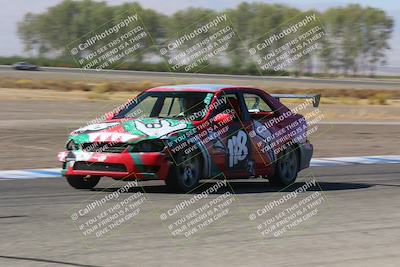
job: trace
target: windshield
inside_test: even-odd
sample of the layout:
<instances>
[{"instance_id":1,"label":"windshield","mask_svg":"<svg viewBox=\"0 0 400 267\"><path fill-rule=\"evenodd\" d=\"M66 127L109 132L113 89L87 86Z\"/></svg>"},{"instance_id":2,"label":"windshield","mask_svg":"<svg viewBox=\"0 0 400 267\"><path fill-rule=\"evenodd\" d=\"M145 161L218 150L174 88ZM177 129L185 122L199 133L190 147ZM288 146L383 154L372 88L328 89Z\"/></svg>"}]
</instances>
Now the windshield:
<instances>
[{"instance_id":1,"label":"windshield","mask_svg":"<svg viewBox=\"0 0 400 267\"><path fill-rule=\"evenodd\" d=\"M114 118L118 119L123 118L142 118L144 117L165 118L188 119L193 121L200 120L204 117L206 113L213 96L213 93L199 92L145 92L131 102L117 114Z\"/></svg>"}]
</instances>

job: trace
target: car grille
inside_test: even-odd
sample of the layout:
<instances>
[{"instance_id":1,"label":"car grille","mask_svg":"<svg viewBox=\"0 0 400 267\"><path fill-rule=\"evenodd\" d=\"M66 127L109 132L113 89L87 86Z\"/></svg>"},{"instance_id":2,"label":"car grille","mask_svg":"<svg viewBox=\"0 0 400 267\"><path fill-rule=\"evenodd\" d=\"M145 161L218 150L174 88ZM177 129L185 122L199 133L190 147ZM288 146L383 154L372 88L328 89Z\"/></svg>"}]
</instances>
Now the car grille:
<instances>
[{"instance_id":1,"label":"car grille","mask_svg":"<svg viewBox=\"0 0 400 267\"><path fill-rule=\"evenodd\" d=\"M160 152L164 149L165 145L163 141L159 140L145 140L130 146L130 152Z\"/></svg>"},{"instance_id":2,"label":"car grille","mask_svg":"<svg viewBox=\"0 0 400 267\"><path fill-rule=\"evenodd\" d=\"M115 172L127 172L127 170L124 164L110 163L94 162L90 162L82 161L80 162L75 162L73 169L76 170L96 171Z\"/></svg>"},{"instance_id":3,"label":"car grille","mask_svg":"<svg viewBox=\"0 0 400 267\"><path fill-rule=\"evenodd\" d=\"M159 171L160 167L160 166L144 165L137 165L137 169L138 168L140 172L151 173L157 173Z\"/></svg>"},{"instance_id":4,"label":"car grille","mask_svg":"<svg viewBox=\"0 0 400 267\"><path fill-rule=\"evenodd\" d=\"M82 150L89 152L109 153L120 153L124 151L128 146L128 144L126 143L111 143L101 142L97 142L95 143L83 143L81 146Z\"/></svg>"}]
</instances>

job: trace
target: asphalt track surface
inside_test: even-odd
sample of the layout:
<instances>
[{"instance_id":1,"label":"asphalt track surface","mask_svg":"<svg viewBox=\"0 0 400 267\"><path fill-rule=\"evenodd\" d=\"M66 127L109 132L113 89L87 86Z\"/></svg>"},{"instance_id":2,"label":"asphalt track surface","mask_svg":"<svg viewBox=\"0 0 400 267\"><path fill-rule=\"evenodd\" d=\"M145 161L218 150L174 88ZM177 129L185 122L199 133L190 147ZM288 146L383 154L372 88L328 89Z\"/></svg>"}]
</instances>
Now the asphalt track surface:
<instances>
[{"instance_id":1,"label":"asphalt track surface","mask_svg":"<svg viewBox=\"0 0 400 267\"><path fill-rule=\"evenodd\" d=\"M236 198L230 207L230 213L218 221L187 238L183 236L174 237L160 219L160 215L184 199L190 199L194 194L183 195L170 192L158 181L144 182L121 195L126 198L142 191L146 199L138 216L130 220L125 226L106 239L84 238L70 218L71 210L113 192L126 183L114 184L113 180L103 179L94 191L80 191L70 188L62 178L27 180L10 180L0 181L0 266L186 266L398 266L400 259L400 164L383 165L360 165L310 168L302 172L296 184L282 192L263 180L239 180L231 182L228 190ZM315 177L319 186L314 186L298 196L305 197L318 192L325 197L317 214L300 225L278 237L262 237L254 222L249 220L249 214L303 185L311 177ZM222 189L193 204L193 208L223 195L226 190ZM202 183L202 190L216 184L211 181ZM117 202L111 199L110 205Z\"/></svg>"},{"instance_id":2,"label":"asphalt track surface","mask_svg":"<svg viewBox=\"0 0 400 267\"><path fill-rule=\"evenodd\" d=\"M242 85L246 85L250 82L258 84L268 82L266 84L279 86L279 83L285 83L286 86L291 85L297 87L306 86L316 86L329 88L333 86L361 89L373 89L396 90L400 87L400 80L396 79L388 80L363 78L365 79L356 78L352 79L329 79L301 77L301 78L282 76L260 76L238 75L212 74L190 73L163 72L143 71L107 70L95 71L97 70L84 70L76 68L40 67L40 71L20 71L12 69L10 66L0 65L0 75L8 77L12 77L16 76L20 78L35 78L50 79L54 78L71 79L86 79L91 80L111 78L114 81L130 81L134 82L140 80L149 80L166 82L183 81L189 83L208 83L211 81L214 83L228 83Z\"/></svg>"}]
</instances>

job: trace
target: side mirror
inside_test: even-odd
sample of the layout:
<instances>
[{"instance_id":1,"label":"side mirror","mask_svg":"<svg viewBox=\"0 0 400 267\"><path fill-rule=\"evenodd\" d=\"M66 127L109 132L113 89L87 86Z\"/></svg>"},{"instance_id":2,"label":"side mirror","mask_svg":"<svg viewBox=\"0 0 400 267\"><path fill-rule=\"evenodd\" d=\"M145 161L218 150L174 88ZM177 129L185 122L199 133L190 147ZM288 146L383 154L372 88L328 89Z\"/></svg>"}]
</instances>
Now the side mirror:
<instances>
[{"instance_id":1,"label":"side mirror","mask_svg":"<svg viewBox=\"0 0 400 267\"><path fill-rule=\"evenodd\" d=\"M103 116L105 116L105 120L107 121L112 120L115 115L113 112L108 112Z\"/></svg>"},{"instance_id":2,"label":"side mirror","mask_svg":"<svg viewBox=\"0 0 400 267\"><path fill-rule=\"evenodd\" d=\"M215 116L213 121L215 122L213 123L221 124L226 123L232 120L233 116L232 114L226 113L220 113Z\"/></svg>"}]
</instances>

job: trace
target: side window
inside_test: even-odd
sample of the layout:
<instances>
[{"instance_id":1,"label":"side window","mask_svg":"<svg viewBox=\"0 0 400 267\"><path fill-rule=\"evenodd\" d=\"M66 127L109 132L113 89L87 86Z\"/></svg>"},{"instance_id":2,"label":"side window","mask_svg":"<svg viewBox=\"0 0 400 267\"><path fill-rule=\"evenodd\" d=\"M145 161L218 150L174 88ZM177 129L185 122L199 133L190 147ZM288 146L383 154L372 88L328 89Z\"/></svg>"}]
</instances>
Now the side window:
<instances>
[{"instance_id":1,"label":"side window","mask_svg":"<svg viewBox=\"0 0 400 267\"><path fill-rule=\"evenodd\" d=\"M221 113L230 113L234 115L233 121L239 121L241 117L242 114L239 102L239 100L236 94L228 93L224 93L220 95L219 95L214 105L214 109L213 116L214 116Z\"/></svg>"},{"instance_id":2,"label":"side window","mask_svg":"<svg viewBox=\"0 0 400 267\"><path fill-rule=\"evenodd\" d=\"M272 114L273 112L272 108L258 95L257 94L245 93L243 96L245 104L248 110L249 114L252 118L257 118L260 116L264 116Z\"/></svg>"},{"instance_id":3,"label":"side window","mask_svg":"<svg viewBox=\"0 0 400 267\"><path fill-rule=\"evenodd\" d=\"M160 112L159 115L159 116L164 117L169 115L169 110L170 110L173 99L174 98L167 98L169 97L165 98Z\"/></svg>"},{"instance_id":4,"label":"side window","mask_svg":"<svg viewBox=\"0 0 400 267\"><path fill-rule=\"evenodd\" d=\"M158 98L153 96L148 96L150 97L147 97L141 102L124 115L126 117L136 118L141 116L144 117L151 117L152 112L156 102Z\"/></svg>"},{"instance_id":5,"label":"side window","mask_svg":"<svg viewBox=\"0 0 400 267\"><path fill-rule=\"evenodd\" d=\"M174 97L166 97L164 100L164 102L161 110L159 116L163 117L167 117L171 115L172 114L178 114L182 111L182 107L180 105L179 99Z\"/></svg>"}]
</instances>

